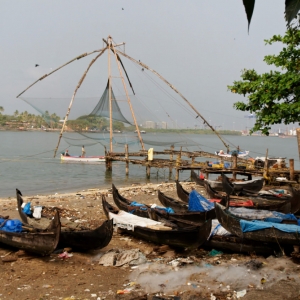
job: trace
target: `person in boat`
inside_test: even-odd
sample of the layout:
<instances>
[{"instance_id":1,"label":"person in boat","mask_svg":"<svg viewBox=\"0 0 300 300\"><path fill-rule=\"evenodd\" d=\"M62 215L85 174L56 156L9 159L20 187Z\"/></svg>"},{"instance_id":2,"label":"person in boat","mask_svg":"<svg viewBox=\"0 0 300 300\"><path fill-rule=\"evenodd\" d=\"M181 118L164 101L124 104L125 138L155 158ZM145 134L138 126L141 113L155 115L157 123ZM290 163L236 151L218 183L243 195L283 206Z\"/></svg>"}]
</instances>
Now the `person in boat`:
<instances>
[{"instance_id":1,"label":"person in boat","mask_svg":"<svg viewBox=\"0 0 300 300\"><path fill-rule=\"evenodd\" d=\"M220 149L219 154L224 154L224 152L225 151L221 150Z\"/></svg>"},{"instance_id":2,"label":"person in boat","mask_svg":"<svg viewBox=\"0 0 300 300\"><path fill-rule=\"evenodd\" d=\"M86 152L83 144L82 148L82 152L81 157L85 157Z\"/></svg>"},{"instance_id":3,"label":"person in boat","mask_svg":"<svg viewBox=\"0 0 300 300\"><path fill-rule=\"evenodd\" d=\"M68 153L68 149L66 149L64 153L64 156L70 156L69 151Z\"/></svg>"}]
</instances>

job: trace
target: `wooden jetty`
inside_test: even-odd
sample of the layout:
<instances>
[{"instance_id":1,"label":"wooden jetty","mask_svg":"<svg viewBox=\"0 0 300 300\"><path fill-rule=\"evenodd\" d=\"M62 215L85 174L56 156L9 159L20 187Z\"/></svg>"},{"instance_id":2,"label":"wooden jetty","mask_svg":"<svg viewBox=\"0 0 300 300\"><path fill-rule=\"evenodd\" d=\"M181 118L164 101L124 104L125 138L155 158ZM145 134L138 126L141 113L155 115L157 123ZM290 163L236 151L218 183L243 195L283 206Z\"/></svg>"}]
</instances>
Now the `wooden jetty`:
<instances>
[{"instance_id":1,"label":"wooden jetty","mask_svg":"<svg viewBox=\"0 0 300 300\"><path fill-rule=\"evenodd\" d=\"M113 161L120 161L125 163L125 172L127 176L129 173L129 164L144 166L146 171L147 178L150 178L150 172L151 168L169 169L169 178L171 178L174 170L176 174L174 179L180 180L179 175L181 171L194 170L199 170L208 178L210 174L218 174L222 173L227 174L233 174L233 177L240 175L248 176L249 180L253 176L262 176L267 180L265 181L273 184L276 180L277 177L284 177L288 179L282 182L286 183L295 184L299 182L300 170L294 170L294 159L289 159L289 167L282 165L275 165L269 168L267 163L265 163L265 167L256 167L253 160L251 160L234 156L229 158L227 157L222 157L208 152L200 151L194 151L192 152L180 150L176 150L172 147L163 151L143 150L136 152L128 152L128 145L125 145L125 152L110 152L105 149L106 167L107 170L112 170ZM208 161L199 161L199 159L214 159L220 161L219 165L208 166ZM231 162L231 168L224 168L224 161Z\"/></svg>"}]
</instances>

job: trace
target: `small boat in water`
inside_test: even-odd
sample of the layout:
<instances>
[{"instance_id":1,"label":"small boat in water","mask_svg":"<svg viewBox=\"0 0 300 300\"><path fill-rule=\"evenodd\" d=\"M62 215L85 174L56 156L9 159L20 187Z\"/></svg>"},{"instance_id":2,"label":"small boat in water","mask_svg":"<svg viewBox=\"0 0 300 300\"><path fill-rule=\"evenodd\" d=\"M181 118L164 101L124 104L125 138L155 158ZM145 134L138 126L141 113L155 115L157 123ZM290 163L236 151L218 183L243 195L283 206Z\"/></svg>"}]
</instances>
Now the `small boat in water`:
<instances>
[{"instance_id":1,"label":"small boat in water","mask_svg":"<svg viewBox=\"0 0 300 300\"><path fill-rule=\"evenodd\" d=\"M85 157L77 156L68 156L61 154L61 159L62 161L73 162L104 162L105 160L105 156L83 156Z\"/></svg>"},{"instance_id":2,"label":"small boat in water","mask_svg":"<svg viewBox=\"0 0 300 300\"><path fill-rule=\"evenodd\" d=\"M238 151L236 150L225 153L223 150L219 150L221 151L216 151L215 154L221 157L231 157L235 155L237 155L239 157L244 157L249 155L249 151Z\"/></svg>"}]
</instances>

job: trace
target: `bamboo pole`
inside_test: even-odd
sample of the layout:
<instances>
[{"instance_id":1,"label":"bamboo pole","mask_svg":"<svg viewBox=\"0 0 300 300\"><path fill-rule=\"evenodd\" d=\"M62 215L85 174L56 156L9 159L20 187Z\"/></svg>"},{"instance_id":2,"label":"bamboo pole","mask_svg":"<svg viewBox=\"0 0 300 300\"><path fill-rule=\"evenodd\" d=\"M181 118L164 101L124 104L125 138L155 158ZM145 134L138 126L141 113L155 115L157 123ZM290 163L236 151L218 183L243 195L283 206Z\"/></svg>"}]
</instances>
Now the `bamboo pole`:
<instances>
[{"instance_id":1,"label":"bamboo pole","mask_svg":"<svg viewBox=\"0 0 300 300\"><path fill-rule=\"evenodd\" d=\"M111 36L108 36L108 73L109 91L109 107L110 123L109 121L110 127L110 152L113 152L112 142L113 136L112 116L112 103L111 86L111 70L110 57L110 53L112 40Z\"/></svg>"},{"instance_id":2,"label":"bamboo pole","mask_svg":"<svg viewBox=\"0 0 300 300\"><path fill-rule=\"evenodd\" d=\"M37 80L29 86L16 97L17 98L19 97L26 91L38 82L49 76L57 71L62 68L76 60L78 60L82 58L98 52L102 52L102 51L107 48L102 48L104 49L95 50L91 52L82 54L69 61L61 66L57 68L49 73L44 75Z\"/></svg>"},{"instance_id":3,"label":"bamboo pole","mask_svg":"<svg viewBox=\"0 0 300 300\"><path fill-rule=\"evenodd\" d=\"M107 48L104 48L90 63L88 67L79 81L79 82L74 92L69 105L68 110L63 123L61 131L59 137L58 143L55 149L54 156L55 158L60 142L64 129L66 123L68 119L73 102L78 89L79 89L86 76L86 75L91 67L100 56L104 53Z\"/></svg>"},{"instance_id":4,"label":"bamboo pole","mask_svg":"<svg viewBox=\"0 0 300 300\"><path fill-rule=\"evenodd\" d=\"M130 99L126 86L125 82L120 65L120 63L117 57L116 51L113 44L111 44L111 47L115 56L117 64L121 78L124 90L125 90L125 92L128 104L135 124L139 139L142 149L143 150L145 150L144 144L141 135L136 119L132 105Z\"/></svg>"},{"instance_id":5,"label":"bamboo pole","mask_svg":"<svg viewBox=\"0 0 300 300\"><path fill-rule=\"evenodd\" d=\"M118 50L116 52L121 55L138 64L144 68L150 71L160 78L163 81L172 89L178 94L179 94L182 99L189 105L204 122L205 123L206 123L219 138L222 142L228 151L229 149L229 145L225 143L225 142L220 135L207 121L196 109L177 89L163 77L157 72L153 69L141 62L136 60L128 55Z\"/></svg>"}]
</instances>

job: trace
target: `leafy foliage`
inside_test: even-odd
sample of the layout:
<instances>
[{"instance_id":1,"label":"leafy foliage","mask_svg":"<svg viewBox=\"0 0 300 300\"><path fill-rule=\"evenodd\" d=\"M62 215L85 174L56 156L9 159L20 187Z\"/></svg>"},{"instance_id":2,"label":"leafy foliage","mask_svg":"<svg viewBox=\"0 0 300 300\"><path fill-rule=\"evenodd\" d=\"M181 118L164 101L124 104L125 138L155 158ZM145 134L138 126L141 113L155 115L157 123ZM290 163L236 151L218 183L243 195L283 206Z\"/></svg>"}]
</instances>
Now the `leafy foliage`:
<instances>
[{"instance_id":1,"label":"leafy foliage","mask_svg":"<svg viewBox=\"0 0 300 300\"><path fill-rule=\"evenodd\" d=\"M249 70L243 69L241 77L242 81L234 81L233 85L228 87L231 92L247 96L248 102L238 102L234 103L234 107L238 110L251 112L256 114L256 122L251 132L259 130L268 135L271 128L270 125L283 123L288 124L300 121L300 64L300 31L294 28L289 28L284 36L275 35L269 40L264 41L270 45L276 42L280 42L285 45L278 55L271 55L265 56L264 61L269 65L273 65L278 68L281 68L282 72L277 70L259 75L255 70Z\"/></svg>"},{"instance_id":2,"label":"leafy foliage","mask_svg":"<svg viewBox=\"0 0 300 300\"><path fill-rule=\"evenodd\" d=\"M288 27L289 26L294 18L296 18L297 15L300 9L300 0L285 0L285 18L287 22ZM249 29L249 28L254 9L255 1L256 0L243 0L243 2L245 9L248 21L248 31Z\"/></svg>"}]
</instances>

